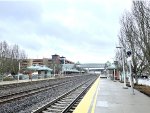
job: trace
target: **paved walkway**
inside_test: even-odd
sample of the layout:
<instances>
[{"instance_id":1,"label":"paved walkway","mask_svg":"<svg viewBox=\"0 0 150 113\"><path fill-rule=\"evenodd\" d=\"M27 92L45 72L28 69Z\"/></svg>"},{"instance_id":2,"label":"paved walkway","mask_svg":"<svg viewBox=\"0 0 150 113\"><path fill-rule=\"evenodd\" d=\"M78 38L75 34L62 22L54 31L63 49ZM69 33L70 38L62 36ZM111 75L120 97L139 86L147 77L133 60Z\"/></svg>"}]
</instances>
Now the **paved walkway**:
<instances>
[{"instance_id":1,"label":"paved walkway","mask_svg":"<svg viewBox=\"0 0 150 113\"><path fill-rule=\"evenodd\" d=\"M113 82L112 80L106 79L103 78L103 79L100 78L96 80L96 81L92 86L90 89L76 108L73 113L150 113L150 97L147 96L143 94L136 90L135 91L135 95L132 94L132 92L131 88L125 89L123 89L123 83L117 82Z\"/></svg>"},{"instance_id":2,"label":"paved walkway","mask_svg":"<svg viewBox=\"0 0 150 113\"><path fill-rule=\"evenodd\" d=\"M108 79L100 79L100 82L97 89L98 93L96 97L96 104L94 113L150 113L150 97L147 96L143 94L136 90L135 91L135 95L132 95L132 93L131 88L125 89L123 89L123 83L118 82L114 82Z\"/></svg>"}]
</instances>

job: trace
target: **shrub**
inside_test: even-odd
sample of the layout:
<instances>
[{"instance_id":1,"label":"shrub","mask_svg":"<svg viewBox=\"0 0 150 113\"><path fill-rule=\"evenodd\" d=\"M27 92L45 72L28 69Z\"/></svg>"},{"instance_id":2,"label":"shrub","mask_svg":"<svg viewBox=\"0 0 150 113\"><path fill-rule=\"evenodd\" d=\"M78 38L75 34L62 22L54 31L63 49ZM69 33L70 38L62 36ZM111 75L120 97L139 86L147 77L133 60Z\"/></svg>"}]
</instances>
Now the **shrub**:
<instances>
[{"instance_id":1,"label":"shrub","mask_svg":"<svg viewBox=\"0 0 150 113\"><path fill-rule=\"evenodd\" d=\"M2 81L13 81L15 79L10 77L6 77L2 79L4 80Z\"/></svg>"}]
</instances>

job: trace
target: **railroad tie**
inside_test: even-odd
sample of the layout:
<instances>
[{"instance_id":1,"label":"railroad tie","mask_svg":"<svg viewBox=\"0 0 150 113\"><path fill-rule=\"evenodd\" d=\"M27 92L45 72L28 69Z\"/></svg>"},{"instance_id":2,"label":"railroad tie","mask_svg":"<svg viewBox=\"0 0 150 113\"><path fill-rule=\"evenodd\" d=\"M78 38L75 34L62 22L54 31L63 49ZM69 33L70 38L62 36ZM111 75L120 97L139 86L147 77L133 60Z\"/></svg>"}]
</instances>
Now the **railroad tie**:
<instances>
[{"instance_id":1,"label":"railroad tie","mask_svg":"<svg viewBox=\"0 0 150 113\"><path fill-rule=\"evenodd\" d=\"M51 112L55 111L56 112L60 112L63 111L57 108L55 109L51 108L47 108L47 110L45 111Z\"/></svg>"},{"instance_id":2,"label":"railroad tie","mask_svg":"<svg viewBox=\"0 0 150 113\"><path fill-rule=\"evenodd\" d=\"M68 102L58 101L58 103L62 104L66 104L67 106Z\"/></svg>"},{"instance_id":3,"label":"railroad tie","mask_svg":"<svg viewBox=\"0 0 150 113\"><path fill-rule=\"evenodd\" d=\"M62 107L66 107L66 105L64 105L66 104L56 103L54 104Z\"/></svg>"},{"instance_id":4,"label":"railroad tie","mask_svg":"<svg viewBox=\"0 0 150 113\"><path fill-rule=\"evenodd\" d=\"M71 97L67 97L64 99L70 99L70 100L75 98Z\"/></svg>"},{"instance_id":5,"label":"railroad tie","mask_svg":"<svg viewBox=\"0 0 150 113\"><path fill-rule=\"evenodd\" d=\"M59 100L62 102L68 102L66 103L71 102L72 102L72 100L68 100L64 99L65 100Z\"/></svg>"},{"instance_id":6,"label":"railroad tie","mask_svg":"<svg viewBox=\"0 0 150 113\"><path fill-rule=\"evenodd\" d=\"M42 111L42 113L54 113L54 112Z\"/></svg>"},{"instance_id":7,"label":"railroad tie","mask_svg":"<svg viewBox=\"0 0 150 113\"><path fill-rule=\"evenodd\" d=\"M58 109L56 108L63 109L66 107L64 106L65 107L55 105L51 105L51 108L55 108Z\"/></svg>"},{"instance_id":8,"label":"railroad tie","mask_svg":"<svg viewBox=\"0 0 150 113\"><path fill-rule=\"evenodd\" d=\"M75 109L70 109L69 112L73 112L74 110Z\"/></svg>"}]
</instances>

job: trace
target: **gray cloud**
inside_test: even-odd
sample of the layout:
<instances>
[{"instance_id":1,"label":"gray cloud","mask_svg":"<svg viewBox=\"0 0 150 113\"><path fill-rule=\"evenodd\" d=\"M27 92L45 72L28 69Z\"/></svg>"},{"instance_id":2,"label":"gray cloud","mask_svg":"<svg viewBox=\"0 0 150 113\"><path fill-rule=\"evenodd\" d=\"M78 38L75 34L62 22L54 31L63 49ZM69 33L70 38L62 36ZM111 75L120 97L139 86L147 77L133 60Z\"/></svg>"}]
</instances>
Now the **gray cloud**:
<instances>
[{"instance_id":1,"label":"gray cloud","mask_svg":"<svg viewBox=\"0 0 150 113\"><path fill-rule=\"evenodd\" d=\"M16 22L24 20L38 20L42 11L42 9L40 5L36 2L22 1L0 1L0 18L3 19L11 20L15 21L16 19Z\"/></svg>"},{"instance_id":2,"label":"gray cloud","mask_svg":"<svg viewBox=\"0 0 150 113\"><path fill-rule=\"evenodd\" d=\"M33 56L39 54L44 56L45 53L50 51L52 52L48 54L53 54L57 53L62 55L67 56L74 60L78 59L85 60L87 59L79 57L77 55L85 56L87 55L93 59L92 55L97 56L103 60L107 56L111 56L114 54L115 42L117 39L117 31L119 28L119 19L120 9L113 5L112 10L108 9L104 4L92 2L88 2L84 1L85 2L76 1L75 3L71 3L65 0L63 1L58 1L40 2L19 1L13 2L9 1L3 2L5 1L0 1L0 41L5 40L11 43L16 43L27 51L29 55L27 56Z\"/></svg>"}]
</instances>

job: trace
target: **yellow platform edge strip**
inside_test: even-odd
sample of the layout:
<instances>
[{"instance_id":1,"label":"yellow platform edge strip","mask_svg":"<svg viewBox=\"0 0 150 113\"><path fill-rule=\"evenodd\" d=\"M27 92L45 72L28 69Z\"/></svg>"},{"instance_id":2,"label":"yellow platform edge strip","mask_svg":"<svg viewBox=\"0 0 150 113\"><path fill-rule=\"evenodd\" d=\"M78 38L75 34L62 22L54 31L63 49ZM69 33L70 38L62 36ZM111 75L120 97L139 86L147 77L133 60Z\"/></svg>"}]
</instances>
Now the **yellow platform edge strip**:
<instances>
[{"instance_id":1,"label":"yellow platform edge strip","mask_svg":"<svg viewBox=\"0 0 150 113\"><path fill-rule=\"evenodd\" d=\"M97 88L96 94L94 98L94 100L92 108L91 113L94 113L96 105L97 96L98 92L98 90Z\"/></svg>"},{"instance_id":2,"label":"yellow platform edge strip","mask_svg":"<svg viewBox=\"0 0 150 113\"><path fill-rule=\"evenodd\" d=\"M81 101L73 112L74 113L88 113L89 109L91 106L92 105L92 109L91 113L94 113L96 102L97 92L97 88L100 80L99 77L98 77L94 84L92 86ZM92 103L93 97L94 99L94 103L92 104L91 101Z\"/></svg>"}]
</instances>

